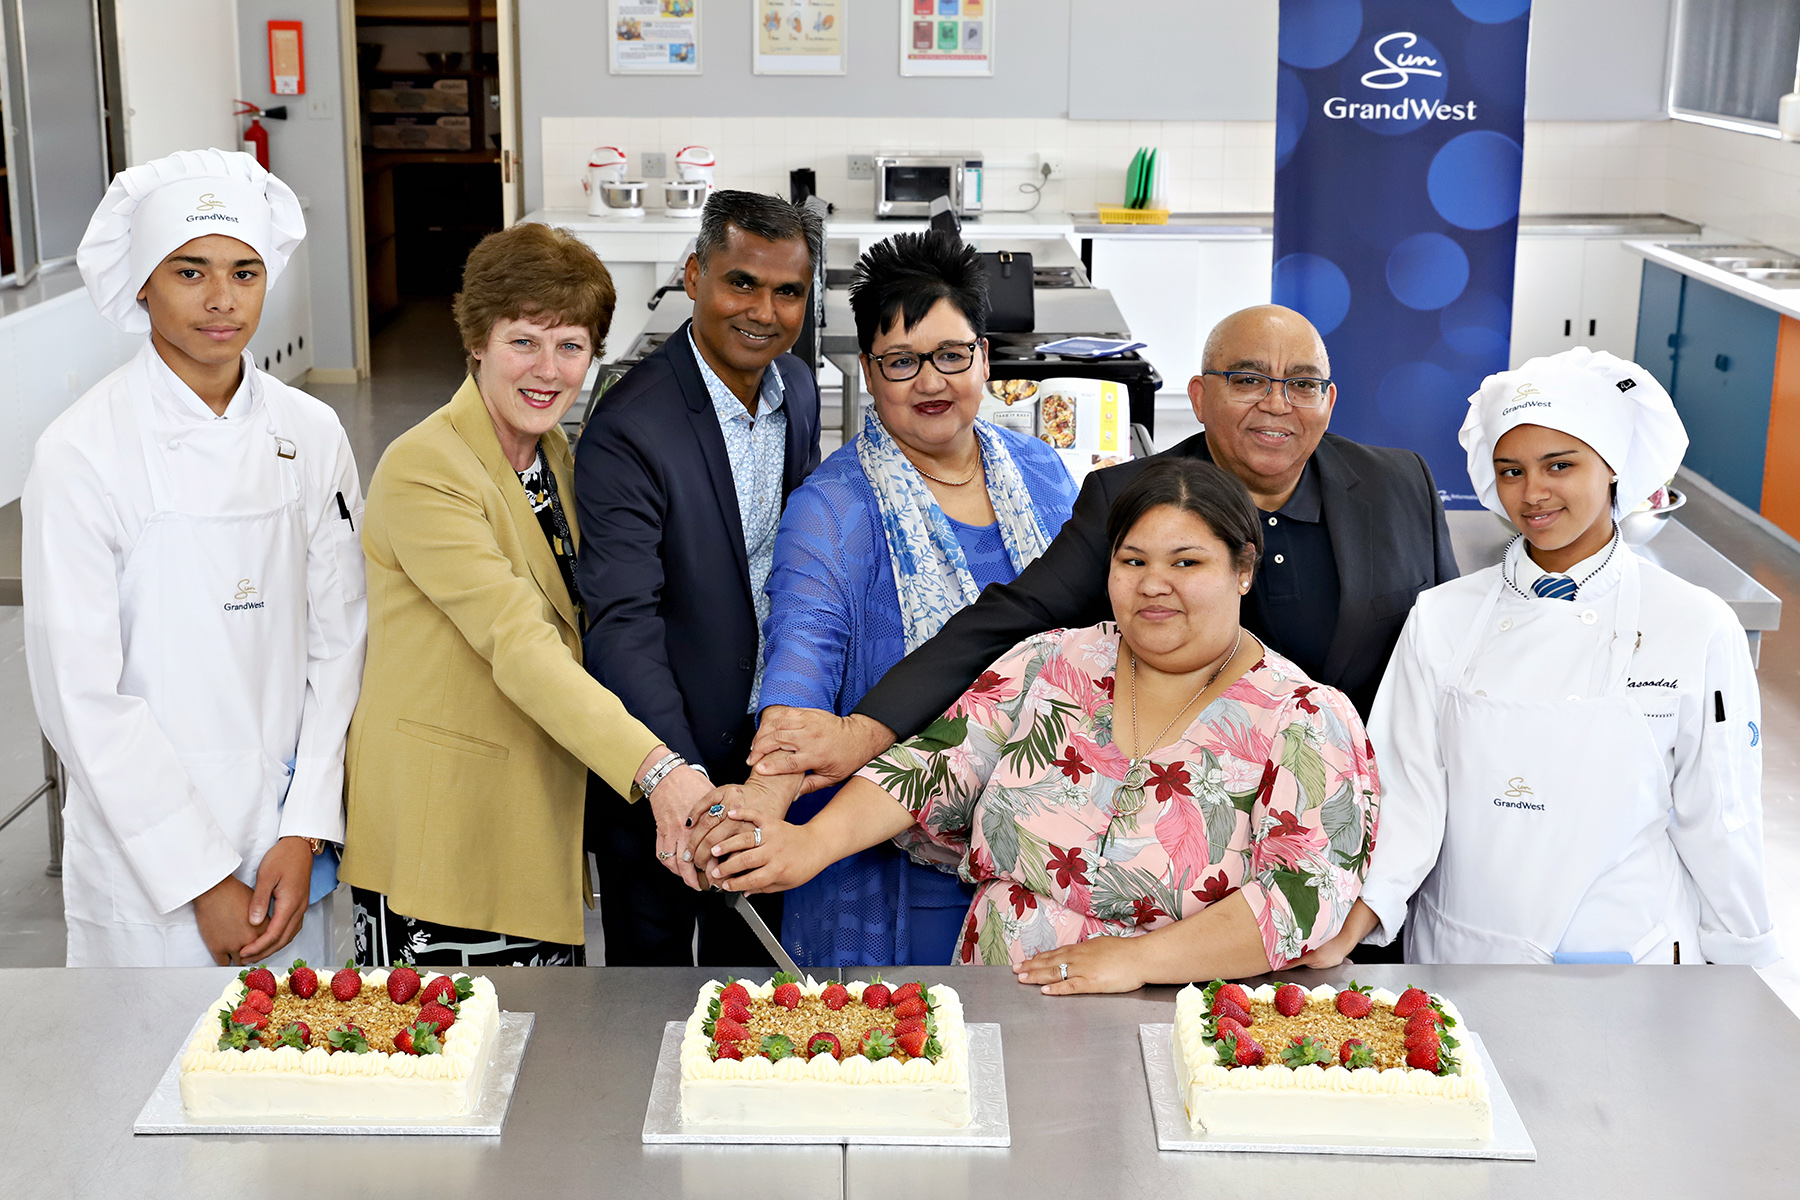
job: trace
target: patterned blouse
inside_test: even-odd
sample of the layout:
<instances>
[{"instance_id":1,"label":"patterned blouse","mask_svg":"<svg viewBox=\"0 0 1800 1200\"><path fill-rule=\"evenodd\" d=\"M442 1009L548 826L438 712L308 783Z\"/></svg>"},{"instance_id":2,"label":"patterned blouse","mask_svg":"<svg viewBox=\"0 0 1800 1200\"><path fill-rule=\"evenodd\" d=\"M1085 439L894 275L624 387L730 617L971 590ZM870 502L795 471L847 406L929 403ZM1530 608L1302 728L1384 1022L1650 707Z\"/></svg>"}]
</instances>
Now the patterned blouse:
<instances>
[{"instance_id":1,"label":"patterned blouse","mask_svg":"<svg viewBox=\"0 0 1800 1200\"><path fill-rule=\"evenodd\" d=\"M1120 638L1115 623L1055 631L1028 638L995 664L931 728L877 758L860 772L914 812L919 822L898 841L928 842L961 855L960 874L978 886L956 955L961 963L1016 964L1041 951L1099 936L1132 936L1159 929L1242 890L1257 922L1272 966L1279 968L1335 935L1359 893L1376 835L1379 782L1366 732L1349 700L1336 689L1313 684L1294 664L1270 651L1199 714L1179 740L1150 754L1145 804L1133 815L1119 814L1113 801L1130 764L1114 742L1112 701Z\"/></svg>"}]
</instances>

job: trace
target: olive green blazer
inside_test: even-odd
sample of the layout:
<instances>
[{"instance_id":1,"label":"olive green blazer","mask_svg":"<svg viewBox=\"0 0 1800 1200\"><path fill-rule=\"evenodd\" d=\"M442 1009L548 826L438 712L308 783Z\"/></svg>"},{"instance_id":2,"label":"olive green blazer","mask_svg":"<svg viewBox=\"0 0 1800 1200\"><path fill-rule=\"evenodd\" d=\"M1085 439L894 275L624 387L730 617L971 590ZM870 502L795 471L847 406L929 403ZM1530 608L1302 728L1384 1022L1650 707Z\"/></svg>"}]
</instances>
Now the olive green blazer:
<instances>
[{"instance_id":1,"label":"olive green blazer","mask_svg":"<svg viewBox=\"0 0 1800 1200\"><path fill-rule=\"evenodd\" d=\"M346 778L347 830L340 877L356 886L385 893L394 911L435 922L571 944L584 942L582 906L593 902L582 842L586 772L590 768L622 796L658 740L585 670L575 604L515 472L504 456L476 383L469 378L448 404L391 443L370 481L362 535L368 578L368 652L361 694L349 731ZM564 433L553 429L541 443L567 511L573 514L571 453Z\"/></svg>"}]
</instances>

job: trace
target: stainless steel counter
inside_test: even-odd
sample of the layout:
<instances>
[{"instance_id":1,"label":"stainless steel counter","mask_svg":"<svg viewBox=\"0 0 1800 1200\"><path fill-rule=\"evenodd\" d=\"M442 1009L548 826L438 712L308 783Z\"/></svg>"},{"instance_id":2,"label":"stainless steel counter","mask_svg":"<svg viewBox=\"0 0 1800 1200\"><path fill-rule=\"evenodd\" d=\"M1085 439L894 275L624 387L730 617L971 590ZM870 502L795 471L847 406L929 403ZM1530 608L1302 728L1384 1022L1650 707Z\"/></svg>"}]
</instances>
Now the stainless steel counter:
<instances>
[{"instance_id":1,"label":"stainless steel counter","mask_svg":"<svg viewBox=\"0 0 1800 1200\"><path fill-rule=\"evenodd\" d=\"M1663 530L1643 546L1634 547L1640 556L1681 578L1715 593L1729 605L1747 632L1754 662L1759 657L1761 633L1779 629L1782 600L1672 516ZM1506 544L1517 531L1486 510L1449 511L1446 516L1458 565L1465 574L1499 563Z\"/></svg>"},{"instance_id":2,"label":"stainless steel counter","mask_svg":"<svg viewBox=\"0 0 1800 1200\"><path fill-rule=\"evenodd\" d=\"M228 970L0 970L0 1027L9 1031L0 1091L0 1191L12 1200L41 1197L232 1197L279 1193L297 1179L334 1194L457 1197L646 1196L917 1197L1120 1197L1265 1194L1447 1197L1773 1195L1792 1187L1792 1155L1786 1140L1798 1112L1790 1065L1800 1058L1800 1023L1747 967L1371 967L1288 975L1298 980L1427 986L1451 996L1484 1039L1540 1152L1537 1164L1464 1160L1193 1155L1157 1151L1137 1039L1139 1023L1172 1021L1172 987L1115 997L1043 998L999 968L923 971L958 988L970 1018L1003 1025L1013 1146L1004 1150L644 1147L639 1138L663 1023L684 1016L706 971L686 969L491 970L505 1009L537 1013L537 1025L502 1138L133 1137L130 1124L196 1016L229 978ZM1695 1030L1700 1014L1730 1034L1710 1043Z\"/></svg>"}]
</instances>

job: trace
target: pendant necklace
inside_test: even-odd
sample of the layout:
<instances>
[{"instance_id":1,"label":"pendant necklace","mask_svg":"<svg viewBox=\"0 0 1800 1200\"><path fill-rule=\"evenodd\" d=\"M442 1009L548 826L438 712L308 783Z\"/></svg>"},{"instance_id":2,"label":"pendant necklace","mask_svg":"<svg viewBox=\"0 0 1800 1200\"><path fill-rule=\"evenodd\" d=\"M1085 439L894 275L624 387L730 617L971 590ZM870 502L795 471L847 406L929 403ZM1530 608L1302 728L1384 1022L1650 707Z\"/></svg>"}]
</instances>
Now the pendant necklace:
<instances>
[{"instance_id":1,"label":"pendant necklace","mask_svg":"<svg viewBox=\"0 0 1800 1200\"><path fill-rule=\"evenodd\" d=\"M1131 668L1132 701L1131 706L1131 727L1134 749L1141 751L1131 760L1121 786L1114 792L1113 805L1115 818L1133 816L1142 809L1146 800L1145 785L1148 773L1147 759L1173 726L1214 682L1233 659L1241 645L1243 631L1241 624L1232 649L1202 686L1156 737L1149 752L1143 752L1138 736L1135 654L1127 647L1128 660Z\"/></svg>"}]
</instances>

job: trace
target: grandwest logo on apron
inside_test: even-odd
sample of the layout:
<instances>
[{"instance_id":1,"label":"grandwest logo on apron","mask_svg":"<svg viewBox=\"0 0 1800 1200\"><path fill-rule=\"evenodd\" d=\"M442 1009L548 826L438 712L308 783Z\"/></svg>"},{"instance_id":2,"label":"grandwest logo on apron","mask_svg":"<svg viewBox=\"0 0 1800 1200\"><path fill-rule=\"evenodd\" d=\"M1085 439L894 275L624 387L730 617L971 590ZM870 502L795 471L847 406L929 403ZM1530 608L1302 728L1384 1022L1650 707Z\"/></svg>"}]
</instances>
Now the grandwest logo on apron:
<instances>
[{"instance_id":1,"label":"grandwest logo on apron","mask_svg":"<svg viewBox=\"0 0 1800 1200\"><path fill-rule=\"evenodd\" d=\"M238 589L232 600L223 605L224 611L238 611L264 608L266 602L259 600L251 601L250 597L257 595L258 591L246 577L238 582Z\"/></svg>"}]
</instances>

